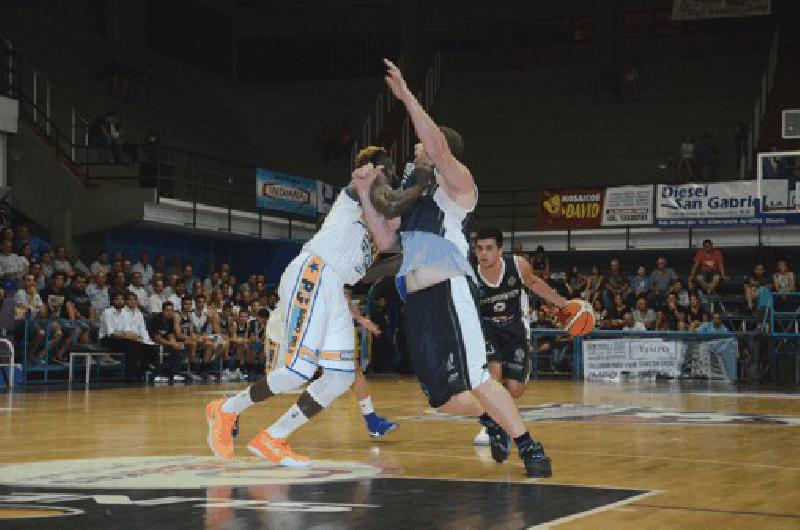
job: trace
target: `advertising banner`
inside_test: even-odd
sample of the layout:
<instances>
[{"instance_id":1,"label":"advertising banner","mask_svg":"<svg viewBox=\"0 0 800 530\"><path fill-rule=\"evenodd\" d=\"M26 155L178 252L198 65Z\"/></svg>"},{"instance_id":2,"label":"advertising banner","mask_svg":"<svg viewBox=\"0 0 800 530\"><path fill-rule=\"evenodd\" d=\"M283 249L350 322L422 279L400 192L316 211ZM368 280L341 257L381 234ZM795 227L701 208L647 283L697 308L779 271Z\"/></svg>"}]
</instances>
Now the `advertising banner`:
<instances>
[{"instance_id":1,"label":"advertising banner","mask_svg":"<svg viewBox=\"0 0 800 530\"><path fill-rule=\"evenodd\" d=\"M542 229L597 228L601 226L604 189L594 188L592 189L573 189L542 191L540 195L539 206L537 213L537 228Z\"/></svg>"},{"instance_id":2,"label":"advertising banner","mask_svg":"<svg viewBox=\"0 0 800 530\"><path fill-rule=\"evenodd\" d=\"M651 184L641 186L627 186L607 188L605 192L602 220L602 226L607 227L637 225L653 225L653 194L654 188Z\"/></svg>"},{"instance_id":3,"label":"advertising banner","mask_svg":"<svg viewBox=\"0 0 800 530\"><path fill-rule=\"evenodd\" d=\"M676 226L680 227L761 224L762 220L758 215L758 194L756 181L734 181L730 182L704 183L692 183L676 185L666 184L658 184L656 190L656 224L663 227Z\"/></svg>"},{"instance_id":4,"label":"advertising banner","mask_svg":"<svg viewBox=\"0 0 800 530\"><path fill-rule=\"evenodd\" d=\"M680 373L685 345L678 341L669 341L658 338L646 339L624 339L615 339L584 340L582 344L583 352L583 369L584 377L588 379L597 378L617 378L624 374L636 377L659 374L671 377L678 377Z\"/></svg>"},{"instance_id":5,"label":"advertising banner","mask_svg":"<svg viewBox=\"0 0 800 530\"><path fill-rule=\"evenodd\" d=\"M315 218L317 214L317 181L261 168L257 168L256 183L257 207L265 209L282 211Z\"/></svg>"},{"instance_id":6,"label":"advertising banner","mask_svg":"<svg viewBox=\"0 0 800 530\"><path fill-rule=\"evenodd\" d=\"M673 0L672 20L692 20L718 18L745 17L771 14L771 0Z\"/></svg>"}]
</instances>

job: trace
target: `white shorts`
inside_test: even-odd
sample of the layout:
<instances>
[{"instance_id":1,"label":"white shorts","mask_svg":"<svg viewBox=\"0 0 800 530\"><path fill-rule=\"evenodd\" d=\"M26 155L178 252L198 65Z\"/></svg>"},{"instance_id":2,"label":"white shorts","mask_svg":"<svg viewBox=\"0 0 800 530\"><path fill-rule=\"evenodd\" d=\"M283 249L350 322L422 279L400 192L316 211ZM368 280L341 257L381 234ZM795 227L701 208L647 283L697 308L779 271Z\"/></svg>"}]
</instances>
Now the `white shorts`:
<instances>
[{"instance_id":1,"label":"white shorts","mask_svg":"<svg viewBox=\"0 0 800 530\"><path fill-rule=\"evenodd\" d=\"M324 369L348 372L354 372L355 342L353 320L344 293L344 282L322 259L304 250L288 266L280 279L279 292L280 300L286 300L286 314L284 322L286 342L283 364L290 370L310 381L319 366Z\"/></svg>"}]
</instances>

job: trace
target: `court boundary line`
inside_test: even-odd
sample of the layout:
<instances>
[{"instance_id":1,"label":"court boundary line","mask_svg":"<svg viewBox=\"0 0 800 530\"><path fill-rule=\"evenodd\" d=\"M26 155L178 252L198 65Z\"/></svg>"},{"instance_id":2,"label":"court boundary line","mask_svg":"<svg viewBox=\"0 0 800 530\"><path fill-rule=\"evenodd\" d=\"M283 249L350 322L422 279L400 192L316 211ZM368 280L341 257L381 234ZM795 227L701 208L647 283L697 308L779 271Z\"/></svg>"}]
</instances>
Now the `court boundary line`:
<instances>
[{"instance_id":1,"label":"court boundary line","mask_svg":"<svg viewBox=\"0 0 800 530\"><path fill-rule=\"evenodd\" d=\"M546 529L579 519L616 509L647 498L663 493L663 490L651 490L635 496L602 506L567 516L562 517L548 522L528 527L528 530L542 530ZM617 488L621 490L626 488Z\"/></svg>"},{"instance_id":2,"label":"court boundary line","mask_svg":"<svg viewBox=\"0 0 800 530\"><path fill-rule=\"evenodd\" d=\"M637 504L632 507L637 507L667 510L685 511L692 512L702 512L752 516L796 519L800 519L800 514L782 514L766 512L758 512L735 510L728 510L722 509L681 506L656 505L642 504Z\"/></svg>"}]
</instances>

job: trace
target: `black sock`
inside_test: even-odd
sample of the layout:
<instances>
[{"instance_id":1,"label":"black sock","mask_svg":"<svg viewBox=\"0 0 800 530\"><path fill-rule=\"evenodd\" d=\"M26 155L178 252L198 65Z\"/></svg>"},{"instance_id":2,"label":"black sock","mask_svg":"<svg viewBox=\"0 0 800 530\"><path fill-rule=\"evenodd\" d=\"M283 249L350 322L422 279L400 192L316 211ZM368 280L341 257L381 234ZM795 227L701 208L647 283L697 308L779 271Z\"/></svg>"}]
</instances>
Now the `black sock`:
<instances>
[{"instance_id":1,"label":"black sock","mask_svg":"<svg viewBox=\"0 0 800 530\"><path fill-rule=\"evenodd\" d=\"M497 424L486 412L479 417L479 423L485 427L488 428L493 428L497 427Z\"/></svg>"},{"instance_id":2,"label":"black sock","mask_svg":"<svg viewBox=\"0 0 800 530\"><path fill-rule=\"evenodd\" d=\"M518 437L514 438L514 441L518 448L521 449L529 446L533 444L533 440L528 430L527 431Z\"/></svg>"}]
</instances>

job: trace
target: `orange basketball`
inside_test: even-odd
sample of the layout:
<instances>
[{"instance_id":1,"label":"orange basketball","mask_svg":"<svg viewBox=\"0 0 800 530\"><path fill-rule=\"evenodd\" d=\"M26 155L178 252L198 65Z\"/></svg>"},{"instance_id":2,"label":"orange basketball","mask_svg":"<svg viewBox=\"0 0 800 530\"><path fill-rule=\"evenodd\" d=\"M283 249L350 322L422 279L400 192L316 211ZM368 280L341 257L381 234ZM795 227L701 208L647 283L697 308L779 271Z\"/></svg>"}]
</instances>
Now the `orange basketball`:
<instances>
[{"instance_id":1,"label":"orange basketball","mask_svg":"<svg viewBox=\"0 0 800 530\"><path fill-rule=\"evenodd\" d=\"M581 336L586 335L594 329L595 323L595 317L594 312L590 304L584 300L574 299L569 301L562 311L566 318L564 320L565 324L564 328L571 336Z\"/></svg>"}]
</instances>

